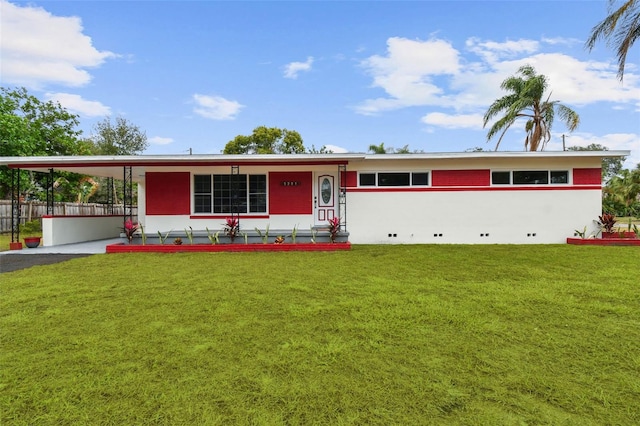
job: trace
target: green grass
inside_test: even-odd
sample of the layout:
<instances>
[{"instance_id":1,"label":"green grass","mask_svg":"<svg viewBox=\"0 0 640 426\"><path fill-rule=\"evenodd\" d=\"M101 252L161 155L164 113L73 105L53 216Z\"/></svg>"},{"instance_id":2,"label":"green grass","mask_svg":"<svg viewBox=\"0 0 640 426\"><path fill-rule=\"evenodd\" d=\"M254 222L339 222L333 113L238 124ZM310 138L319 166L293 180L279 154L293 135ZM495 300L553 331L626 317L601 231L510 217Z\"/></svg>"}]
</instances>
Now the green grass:
<instances>
[{"instance_id":1,"label":"green grass","mask_svg":"<svg viewBox=\"0 0 640 426\"><path fill-rule=\"evenodd\" d=\"M9 250L9 245L11 241L11 233L0 233L0 252ZM20 241L23 242L23 246L24 248L23 236L21 236Z\"/></svg>"},{"instance_id":2,"label":"green grass","mask_svg":"<svg viewBox=\"0 0 640 426\"><path fill-rule=\"evenodd\" d=\"M241 425L413 425L417 424L474 425L587 425L640 424L640 250L632 247L528 246L356 246L348 253L235 253L99 255L0 275L0 423L4 425L138 424Z\"/></svg>"},{"instance_id":3,"label":"green grass","mask_svg":"<svg viewBox=\"0 0 640 426\"><path fill-rule=\"evenodd\" d=\"M11 234L9 233L0 233L0 251L5 251L9 250L9 244L11 241Z\"/></svg>"}]
</instances>

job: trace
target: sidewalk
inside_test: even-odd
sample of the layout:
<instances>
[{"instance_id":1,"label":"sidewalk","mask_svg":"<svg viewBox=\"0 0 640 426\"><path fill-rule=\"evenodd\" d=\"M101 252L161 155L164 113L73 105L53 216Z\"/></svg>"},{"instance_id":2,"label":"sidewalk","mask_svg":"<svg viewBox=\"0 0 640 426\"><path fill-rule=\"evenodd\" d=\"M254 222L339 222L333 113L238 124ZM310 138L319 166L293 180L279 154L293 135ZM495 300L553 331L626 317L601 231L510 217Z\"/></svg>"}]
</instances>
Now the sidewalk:
<instances>
[{"instance_id":1,"label":"sidewalk","mask_svg":"<svg viewBox=\"0 0 640 426\"><path fill-rule=\"evenodd\" d=\"M117 243L123 241L119 238L113 238L115 239L102 240L53 246L47 247L40 246L36 248L27 248L25 247L21 250L12 250L0 252L0 256L47 254L97 254L106 253L106 245Z\"/></svg>"},{"instance_id":2,"label":"sidewalk","mask_svg":"<svg viewBox=\"0 0 640 426\"><path fill-rule=\"evenodd\" d=\"M106 246L109 244L120 242L119 238L114 239L104 240L48 247L26 248L18 250L0 252L0 273L9 272L28 268L39 265L46 265L65 261L80 257L90 256L89 255L106 253Z\"/></svg>"}]
</instances>

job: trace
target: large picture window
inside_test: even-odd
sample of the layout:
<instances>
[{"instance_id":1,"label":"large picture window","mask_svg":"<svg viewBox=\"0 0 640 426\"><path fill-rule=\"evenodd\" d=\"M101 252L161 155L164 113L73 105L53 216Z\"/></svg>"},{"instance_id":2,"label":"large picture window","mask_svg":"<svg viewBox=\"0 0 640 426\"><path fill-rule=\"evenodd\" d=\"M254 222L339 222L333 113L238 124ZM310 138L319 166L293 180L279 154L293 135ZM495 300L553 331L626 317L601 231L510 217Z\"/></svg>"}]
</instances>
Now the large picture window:
<instances>
[{"instance_id":1,"label":"large picture window","mask_svg":"<svg viewBox=\"0 0 640 426\"><path fill-rule=\"evenodd\" d=\"M212 175L194 175L194 213L214 213L218 214L237 213L266 213L267 195L266 175L251 175L241 174L237 175L223 174L216 174Z\"/></svg>"}]
</instances>

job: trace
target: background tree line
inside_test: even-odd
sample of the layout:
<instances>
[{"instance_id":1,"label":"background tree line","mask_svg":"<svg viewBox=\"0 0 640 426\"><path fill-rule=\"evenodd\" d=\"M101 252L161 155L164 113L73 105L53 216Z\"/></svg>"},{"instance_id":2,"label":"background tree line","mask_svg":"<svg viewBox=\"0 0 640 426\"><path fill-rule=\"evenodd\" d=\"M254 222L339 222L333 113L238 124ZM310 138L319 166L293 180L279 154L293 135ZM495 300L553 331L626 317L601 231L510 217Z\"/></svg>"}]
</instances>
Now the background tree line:
<instances>
[{"instance_id":1,"label":"background tree line","mask_svg":"<svg viewBox=\"0 0 640 426\"><path fill-rule=\"evenodd\" d=\"M122 117L116 117L114 122L109 116L97 123L91 136L84 138L78 127L80 123L78 116L69 112L56 102L50 101L42 101L27 92L25 88L8 89L3 86L0 90L0 156L62 156L85 155L133 155L142 153L148 146L146 134L135 125ZM106 194L105 179L90 177L72 173L56 172L54 187L55 201L67 201L88 202L90 197L95 202L106 202ZM44 174L22 171L19 176L22 195L27 199L45 199L46 178ZM11 198L11 173L7 167L1 166L0 171L0 198ZM123 190L116 184L116 196Z\"/></svg>"}]
</instances>

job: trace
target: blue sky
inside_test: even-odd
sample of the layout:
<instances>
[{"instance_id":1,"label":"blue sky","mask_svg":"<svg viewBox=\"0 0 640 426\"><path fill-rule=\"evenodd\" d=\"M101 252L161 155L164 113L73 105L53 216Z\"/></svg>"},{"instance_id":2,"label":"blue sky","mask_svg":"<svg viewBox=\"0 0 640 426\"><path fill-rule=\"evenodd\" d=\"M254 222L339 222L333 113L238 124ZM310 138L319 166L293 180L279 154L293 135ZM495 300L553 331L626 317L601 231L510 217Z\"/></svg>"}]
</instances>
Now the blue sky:
<instances>
[{"instance_id":1,"label":"blue sky","mask_svg":"<svg viewBox=\"0 0 640 426\"><path fill-rule=\"evenodd\" d=\"M219 154L227 142L262 125L299 131L307 147L325 145L337 152L366 152L370 144L432 152L455 152L477 147L493 150L495 142L487 142L481 119L488 106L503 94L499 84L527 63L548 78L551 97L576 110L582 119L579 129L571 133L556 119L547 150L561 150L563 133L569 146L598 143L613 149L632 150L627 167L640 163L640 45L634 46L628 55L624 83L616 79L617 65L613 50L601 43L590 53L583 46L591 28L607 15L607 0L581 1L234 1L0 1L1 37L1 78L3 87L23 86L39 98L56 100L80 117L84 136L90 136L96 123L108 116L122 116L146 132L150 145L145 154ZM501 150L523 151L523 123L512 128L502 141Z\"/></svg>"}]
</instances>

